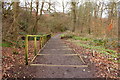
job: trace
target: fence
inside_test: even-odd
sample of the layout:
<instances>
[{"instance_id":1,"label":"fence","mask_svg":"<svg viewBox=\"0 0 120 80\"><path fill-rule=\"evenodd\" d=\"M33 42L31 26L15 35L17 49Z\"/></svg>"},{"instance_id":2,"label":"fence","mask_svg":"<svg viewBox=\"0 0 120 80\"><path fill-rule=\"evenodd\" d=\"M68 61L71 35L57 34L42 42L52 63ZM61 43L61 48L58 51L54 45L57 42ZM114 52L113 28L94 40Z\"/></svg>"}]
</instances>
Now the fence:
<instances>
[{"instance_id":1,"label":"fence","mask_svg":"<svg viewBox=\"0 0 120 80\"><path fill-rule=\"evenodd\" d=\"M37 51L37 40L39 37L39 41L40 45L39 43L40 49L41 49L51 37L51 34L45 34L43 35L26 35L25 40L25 57L26 65L28 65L28 45L29 37L33 37L34 41L34 56L36 56L38 52Z\"/></svg>"}]
</instances>

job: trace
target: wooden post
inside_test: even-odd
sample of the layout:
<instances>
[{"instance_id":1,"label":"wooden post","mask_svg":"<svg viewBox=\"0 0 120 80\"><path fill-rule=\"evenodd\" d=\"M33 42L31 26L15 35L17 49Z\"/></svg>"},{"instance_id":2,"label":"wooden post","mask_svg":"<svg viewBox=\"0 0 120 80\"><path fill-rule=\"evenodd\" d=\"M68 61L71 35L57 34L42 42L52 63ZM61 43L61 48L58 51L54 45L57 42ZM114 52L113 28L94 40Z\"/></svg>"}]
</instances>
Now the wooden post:
<instances>
[{"instance_id":1,"label":"wooden post","mask_svg":"<svg viewBox=\"0 0 120 80\"><path fill-rule=\"evenodd\" d=\"M42 38L42 46L44 46L44 35Z\"/></svg>"},{"instance_id":2,"label":"wooden post","mask_svg":"<svg viewBox=\"0 0 120 80\"><path fill-rule=\"evenodd\" d=\"M48 40L48 35L46 35L46 43Z\"/></svg>"},{"instance_id":3,"label":"wooden post","mask_svg":"<svg viewBox=\"0 0 120 80\"><path fill-rule=\"evenodd\" d=\"M37 55L37 37L35 35L34 40L34 55Z\"/></svg>"},{"instance_id":4,"label":"wooden post","mask_svg":"<svg viewBox=\"0 0 120 80\"><path fill-rule=\"evenodd\" d=\"M39 40L39 46L41 50L41 36Z\"/></svg>"},{"instance_id":5,"label":"wooden post","mask_svg":"<svg viewBox=\"0 0 120 80\"><path fill-rule=\"evenodd\" d=\"M46 42L46 36L44 36L44 42L45 40L44 44L45 46Z\"/></svg>"},{"instance_id":6,"label":"wooden post","mask_svg":"<svg viewBox=\"0 0 120 80\"><path fill-rule=\"evenodd\" d=\"M44 46L46 43L46 34L44 37Z\"/></svg>"},{"instance_id":7,"label":"wooden post","mask_svg":"<svg viewBox=\"0 0 120 80\"><path fill-rule=\"evenodd\" d=\"M45 45L47 41L46 39L47 39L45 34Z\"/></svg>"},{"instance_id":8,"label":"wooden post","mask_svg":"<svg viewBox=\"0 0 120 80\"><path fill-rule=\"evenodd\" d=\"M28 65L28 36L26 34L25 43L25 57L26 65Z\"/></svg>"},{"instance_id":9,"label":"wooden post","mask_svg":"<svg viewBox=\"0 0 120 80\"><path fill-rule=\"evenodd\" d=\"M25 57L26 65L28 65L28 40L29 36L34 37L34 54L36 57L37 53L37 39L38 35L26 35L25 40ZM48 38L47 35L43 35L41 36L40 37L40 41L39 39L40 45L40 49L44 46L47 41L48 40L49 40L51 36Z\"/></svg>"},{"instance_id":10,"label":"wooden post","mask_svg":"<svg viewBox=\"0 0 120 80\"><path fill-rule=\"evenodd\" d=\"M43 40L42 42L43 38L41 36L41 49L43 46Z\"/></svg>"}]
</instances>

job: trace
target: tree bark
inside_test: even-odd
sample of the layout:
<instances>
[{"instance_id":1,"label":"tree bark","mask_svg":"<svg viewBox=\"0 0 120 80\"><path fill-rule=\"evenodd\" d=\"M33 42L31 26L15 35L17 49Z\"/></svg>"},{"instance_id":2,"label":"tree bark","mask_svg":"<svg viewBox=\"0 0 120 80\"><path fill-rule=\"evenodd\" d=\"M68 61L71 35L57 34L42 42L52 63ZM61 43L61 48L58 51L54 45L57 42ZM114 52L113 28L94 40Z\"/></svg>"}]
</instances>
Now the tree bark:
<instances>
[{"instance_id":1,"label":"tree bark","mask_svg":"<svg viewBox=\"0 0 120 80\"><path fill-rule=\"evenodd\" d=\"M73 27L72 32L75 32L76 22L76 2L71 2L72 6L72 10L73 18Z\"/></svg>"},{"instance_id":2,"label":"tree bark","mask_svg":"<svg viewBox=\"0 0 120 80\"><path fill-rule=\"evenodd\" d=\"M42 13L44 5L44 0L43 0L40 11L40 15L41 17Z\"/></svg>"},{"instance_id":3,"label":"tree bark","mask_svg":"<svg viewBox=\"0 0 120 80\"><path fill-rule=\"evenodd\" d=\"M63 12L64 14L65 10L64 0L62 2Z\"/></svg>"},{"instance_id":4,"label":"tree bark","mask_svg":"<svg viewBox=\"0 0 120 80\"><path fill-rule=\"evenodd\" d=\"M32 17L32 1L34 0L31 0L30 7L30 14Z\"/></svg>"},{"instance_id":5,"label":"tree bark","mask_svg":"<svg viewBox=\"0 0 120 80\"><path fill-rule=\"evenodd\" d=\"M36 14L35 19L36 17L35 24L33 30L33 34L37 34L38 30L38 14L39 2L40 1L36 0Z\"/></svg>"},{"instance_id":6,"label":"tree bark","mask_svg":"<svg viewBox=\"0 0 120 80\"><path fill-rule=\"evenodd\" d=\"M19 29L17 25L18 25L18 20L19 22L18 18L19 10L19 2L14 2L13 7L14 17L13 26L13 30L12 28L13 32L13 37L14 35L15 40L17 40L18 34L18 29Z\"/></svg>"}]
</instances>

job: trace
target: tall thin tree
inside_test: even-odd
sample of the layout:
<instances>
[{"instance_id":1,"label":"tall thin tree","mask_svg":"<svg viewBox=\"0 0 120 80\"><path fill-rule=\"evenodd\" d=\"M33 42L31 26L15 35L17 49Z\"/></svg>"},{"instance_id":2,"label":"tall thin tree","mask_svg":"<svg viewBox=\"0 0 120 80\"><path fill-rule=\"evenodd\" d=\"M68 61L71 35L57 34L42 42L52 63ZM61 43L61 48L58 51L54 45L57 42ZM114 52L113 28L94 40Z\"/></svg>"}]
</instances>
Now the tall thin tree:
<instances>
[{"instance_id":1,"label":"tall thin tree","mask_svg":"<svg viewBox=\"0 0 120 80\"><path fill-rule=\"evenodd\" d=\"M35 24L33 30L33 34L37 34L38 28L38 18L39 20L38 16L39 4L39 0L36 0L36 12L35 19L36 17Z\"/></svg>"},{"instance_id":2,"label":"tall thin tree","mask_svg":"<svg viewBox=\"0 0 120 80\"><path fill-rule=\"evenodd\" d=\"M73 22L73 27L72 32L75 32L76 24L76 3L77 2L73 1L71 3L72 8L72 12Z\"/></svg>"}]
</instances>

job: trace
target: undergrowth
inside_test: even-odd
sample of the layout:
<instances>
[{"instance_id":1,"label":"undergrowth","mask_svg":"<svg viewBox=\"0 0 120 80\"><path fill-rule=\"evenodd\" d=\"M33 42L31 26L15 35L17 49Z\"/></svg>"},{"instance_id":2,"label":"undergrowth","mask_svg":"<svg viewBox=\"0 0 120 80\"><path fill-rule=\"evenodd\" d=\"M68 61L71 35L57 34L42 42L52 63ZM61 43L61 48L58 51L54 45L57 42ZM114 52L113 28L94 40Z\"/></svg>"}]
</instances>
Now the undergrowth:
<instances>
[{"instance_id":1,"label":"undergrowth","mask_svg":"<svg viewBox=\"0 0 120 80\"><path fill-rule=\"evenodd\" d=\"M61 37L61 39L65 38L66 40L66 38L70 40L71 41L72 41L76 44L85 48L91 49L96 51L100 53L104 53L102 54L109 56L109 59L115 61L113 62L117 62L118 61L113 59L118 58L117 51L113 50L112 51L110 46L114 47L114 48L119 46L119 44L115 42L115 39L101 39L103 38L100 39L90 38L78 36L71 34L73 35L69 34L62 34ZM75 41L78 40L80 41ZM84 42L86 43L83 43Z\"/></svg>"}]
</instances>

